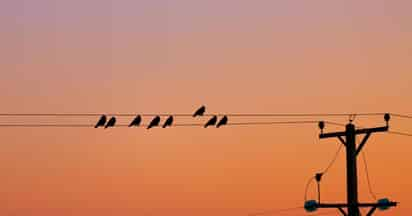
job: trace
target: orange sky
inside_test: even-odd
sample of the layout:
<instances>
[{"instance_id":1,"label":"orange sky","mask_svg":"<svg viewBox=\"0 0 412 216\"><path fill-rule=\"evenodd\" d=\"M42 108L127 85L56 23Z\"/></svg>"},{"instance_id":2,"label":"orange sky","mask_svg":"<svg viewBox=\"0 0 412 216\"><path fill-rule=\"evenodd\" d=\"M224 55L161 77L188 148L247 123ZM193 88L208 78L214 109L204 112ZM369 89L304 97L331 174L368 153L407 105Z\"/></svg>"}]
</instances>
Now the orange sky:
<instances>
[{"instance_id":1,"label":"orange sky","mask_svg":"<svg viewBox=\"0 0 412 216\"><path fill-rule=\"evenodd\" d=\"M15 112L20 113L132 112L143 113L191 113L202 104L207 105L209 113L302 113L379 112L410 113L412 82L411 44L412 28L411 2L374 0L360 1L250 1L232 0L204 1L182 0L140 1L78 0L64 1L42 0L34 1L6 0L0 2L0 69L2 76L0 83L1 113ZM83 128L2 128L0 159L0 211L2 215L48 216L125 215L236 216L267 209L303 206L304 188L308 178L325 167L337 149L338 140L317 140L318 129L316 125L297 126L228 127L219 129L179 128L147 130L118 128L107 131ZM389 197L401 202L400 206L381 215L405 215L412 210L408 205L412 200L410 164L411 139L403 136L380 134L372 137L365 148L374 190L379 197ZM322 184L322 200L339 201L346 200L344 153L339 158ZM370 201L362 165L359 161L360 200ZM393 119L390 126L399 131L412 132L412 120ZM379 126L384 124L382 117L369 119L360 117L355 121L361 125ZM76 122L93 123L96 119L80 118ZM335 126L327 125L327 131L342 130ZM302 210L288 215L306 215ZM347 118L334 119L345 123Z\"/></svg>"}]
</instances>

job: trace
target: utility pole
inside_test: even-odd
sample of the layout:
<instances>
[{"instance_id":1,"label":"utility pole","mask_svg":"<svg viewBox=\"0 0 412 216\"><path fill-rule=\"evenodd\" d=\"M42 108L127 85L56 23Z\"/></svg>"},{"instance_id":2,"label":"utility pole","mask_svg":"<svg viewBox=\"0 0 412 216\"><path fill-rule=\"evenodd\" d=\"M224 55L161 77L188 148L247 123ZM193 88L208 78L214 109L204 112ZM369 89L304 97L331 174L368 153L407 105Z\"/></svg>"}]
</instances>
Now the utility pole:
<instances>
[{"instance_id":1,"label":"utility pole","mask_svg":"<svg viewBox=\"0 0 412 216\"><path fill-rule=\"evenodd\" d=\"M305 204L305 209L312 211L318 208L336 208L341 212L343 216L360 216L359 208L370 208L370 209L366 216L371 216L377 208L381 210L385 210L392 206L396 206L398 203L383 199L379 200L375 203L359 203L358 196L357 162L357 157L368 140L372 133L383 132L388 131L388 122L390 118L389 114L385 114L386 126L373 128L356 129L355 125L350 121L346 126L346 130L341 132L323 133L324 122L320 122L319 126L322 132L319 136L320 139L331 138L338 138L346 148L346 171L347 193L347 203L337 203L333 204L329 203L321 203L320 200L316 201L310 201ZM356 135L365 134L360 144L357 147L356 140ZM343 211L346 207L347 212ZM320 181L319 177L318 181Z\"/></svg>"}]
</instances>

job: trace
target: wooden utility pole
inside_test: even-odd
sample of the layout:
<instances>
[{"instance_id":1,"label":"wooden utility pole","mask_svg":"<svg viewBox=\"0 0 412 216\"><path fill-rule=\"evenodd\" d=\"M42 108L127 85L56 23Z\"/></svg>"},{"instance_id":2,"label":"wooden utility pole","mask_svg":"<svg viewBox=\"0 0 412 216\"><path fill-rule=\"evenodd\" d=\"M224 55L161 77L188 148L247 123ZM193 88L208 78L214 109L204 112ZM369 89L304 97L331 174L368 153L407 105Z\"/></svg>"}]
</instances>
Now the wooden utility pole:
<instances>
[{"instance_id":1,"label":"wooden utility pole","mask_svg":"<svg viewBox=\"0 0 412 216\"><path fill-rule=\"evenodd\" d=\"M381 127L360 129L356 129L355 125L351 122L346 125L346 130L341 132L325 133L322 132L319 136L320 139L331 138L338 138L346 148L346 165L347 199L347 203L338 203L332 204L324 203L320 203L320 199L317 203L312 203L313 206L308 207L321 208L336 208L345 216L360 216L359 208L370 208L370 209L366 216L371 216L375 211L378 208L383 210L398 204L387 199L382 199L374 203L359 203L358 198L357 162L357 157L368 140L372 133L388 131L388 122L390 118L389 114L385 114L385 119L387 123L385 127ZM365 134L360 144L357 147L356 140L356 135ZM323 129L324 123L321 123L321 129ZM348 209L345 213L344 208Z\"/></svg>"}]
</instances>

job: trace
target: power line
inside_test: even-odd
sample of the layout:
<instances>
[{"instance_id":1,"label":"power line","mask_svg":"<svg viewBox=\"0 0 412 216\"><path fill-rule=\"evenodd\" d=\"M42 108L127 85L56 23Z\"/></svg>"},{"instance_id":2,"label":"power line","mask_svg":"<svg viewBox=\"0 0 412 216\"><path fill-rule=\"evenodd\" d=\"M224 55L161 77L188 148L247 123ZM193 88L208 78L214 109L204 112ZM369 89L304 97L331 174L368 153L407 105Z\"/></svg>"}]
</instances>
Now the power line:
<instances>
[{"instance_id":1,"label":"power line","mask_svg":"<svg viewBox=\"0 0 412 216\"><path fill-rule=\"evenodd\" d=\"M304 201L307 201L307 195L309 188L309 187L311 184L315 179L315 178L313 175L308 181L305 187Z\"/></svg>"},{"instance_id":2,"label":"power line","mask_svg":"<svg viewBox=\"0 0 412 216\"><path fill-rule=\"evenodd\" d=\"M17 127L26 128L83 128L91 128L95 126L94 124L38 124L20 123L12 124L9 123L5 124L0 124L0 127L7 128L7 127L14 128L19 128ZM319 122L317 121L274 121L270 122L269 120L265 122L239 122L227 123L227 126L253 126L276 125L283 125L304 124L310 124ZM186 123L181 124L173 124L172 127L203 127L205 124L193 123ZM388 131L388 133L398 135L412 137L411 133L402 132L394 131ZM330 121L325 121L325 123L339 126L343 126L346 124ZM114 127L129 127L129 124L118 124ZM143 124L136 127L147 127L148 125Z\"/></svg>"},{"instance_id":3,"label":"power line","mask_svg":"<svg viewBox=\"0 0 412 216\"><path fill-rule=\"evenodd\" d=\"M367 180L367 182L369 193L374 200L377 200L376 195L373 191L372 188L369 174L367 162L365 153L363 152L362 151L362 156L364 164L365 172Z\"/></svg>"},{"instance_id":4,"label":"power line","mask_svg":"<svg viewBox=\"0 0 412 216\"><path fill-rule=\"evenodd\" d=\"M248 216L255 216L266 215L282 213L287 212L293 211L301 209L303 210L303 207L301 206L297 207L295 207L280 209L264 211L260 212L252 213L248 214Z\"/></svg>"},{"instance_id":5,"label":"power line","mask_svg":"<svg viewBox=\"0 0 412 216\"><path fill-rule=\"evenodd\" d=\"M30 128L30 127L34 128L39 127L59 127L64 128L62 127L71 128L81 128L94 127L94 125L80 124L0 124L0 127L23 127Z\"/></svg>"},{"instance_id":6,"label":"power line","mask_svg":"<svg viewBox=\"0 0 412 216\"><path fill-rule=\"evenodd\" d=\"M141 113L143 114L135 113L0 113L0 116L11 116L34 117L38 116L43 117L61 117L59 116L68 117L93 117L100 116L104 114L112 116L127 116L129 117L138 115L145 116L171 116L169 115L184 117L192 117L194 114L184 113ZM204 116L224 115L228 116L237 117L315 117L336 116L334 117L354 115L361 116L372 116L383 115L386 113L218 113L216 114L204 114Z\"/></svg>"},{"instance_id":7,"label":"power line","mask_svg":"<svg viewBox=\"0 0 412 216\"><path fill-rule=\"evenodd\" d=\"M338 126L345 126L346 124L336 122L332 121L324 121L325 123Z\"/></svg>"},{"instance_id":8,"label":"power line","mask_svg":"<svg viewBox=\"0 0 412 216\"><path fill-rule=\"evenodd\" d=\"M239 122L227 123L227 126L249 126L270 125L285 125L302 124L306 124L317 123L317 121L273 121L271 122L267 121L265 122ZM94 124L0 124L0 127L86 127L84 128L90 127L94 127ZM189 123L185 124L175 124L171 126L178 127L203 127L204 125L205 124L193 123ZM119 124L114 127L129 127L129 125L127 124ZM139 126L136 127L147 127L148 125L143 124Z\"/></svg>"},{"instance_id":9,"label":"power line","mask_svg":"<svg viewBox=\"0 0 412 216\"><path fill-rule=\"evenodd\" d=\"M412 119L412 116L411 115L401 114L391 113L391 115L396 117L405 118Z\"/></svg>"},{"instance_id":10,"label":"power line","mask_svg":"<svg viewBox=\"0 0 412 216\"><path fill-rule=\"evenodd\" d=\"M328 164L324 171L320 173L322 176L326 174L335 162L338 156L340 151L341 151L342 145L339 145L339 146L332 159ZM313 177L310 178L307 183L305 189L304 201L307 201L307 195L309 188L309 187L311 184L315 179L314 175Z\"/></svg>"},{"instance_id":11,"label":"power line","mask_svg":"<svg viewBox=\"0 0 412 216\"><path fill-rule=\"evenodd\" d=\"M248 216L253 216L270 215L283 215L288 214L291 212L298 210L303 210L304 208L300 206L301 207L295 207L280 209L271 210L259 212L253 213L248 214ZM309 214L314 216L317 215L328 215L335 214L332 212L324 212L320 213L315 213ZM295 212L294 215L297 215ZM305 215L307 215L306 213Z\"/></svg>"},{"instance_id":12,"label":"power line","mask_svg":"<svg viewBox=\"0 0 412 216\"><path fill-rule=\"evenodd\" d=\"M275 122L246 122L232 123L228 123L228 125L234 125L238 126L245 125L266 125L283 124L310 124L319 122L317 121L277 121Z\"/></svg>"},{"instance_id":13,"label":"power line","mask_svg":"<svg viewBox=\"0 0 412 216\"><path fill-rule=\"evenodd\" d=\"M412 134L410 133L401 132L393 131L388 131L388 133L393 134L399 135L412 137Z\"/></svg>"},{"instance_id":14,"label":"power line","mask_svg":"<svg viewBox=\"0 0 412 216\"><path fill-rule=\"evenodd\" d=\"M341 150L343 145L340 144L333 158L325 169L322 173L323 175L327 173L331 167L335 162Z\"/></svg>"}]
</instances>

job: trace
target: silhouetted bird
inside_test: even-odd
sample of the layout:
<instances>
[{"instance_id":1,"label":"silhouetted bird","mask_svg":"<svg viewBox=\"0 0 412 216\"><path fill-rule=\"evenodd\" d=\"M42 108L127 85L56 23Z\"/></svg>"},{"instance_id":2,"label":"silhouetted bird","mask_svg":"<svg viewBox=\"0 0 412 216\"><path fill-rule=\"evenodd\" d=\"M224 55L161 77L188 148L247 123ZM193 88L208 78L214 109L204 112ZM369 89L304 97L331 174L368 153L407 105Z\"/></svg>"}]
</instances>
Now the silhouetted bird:
<instances>
[{"instance_id":1,"label":"silhouetted bird","mask_svg":"<svg viewBox=\"0 0 412 216\"><path fill-rule=\"evenodd\" d=\"M204 126L204 128L207 128L208 126L212 126L216 124L217 120L217 116L213 116Z\"/></svg>"},{"instance_id":2,"label":"silhouetted bird","mask_svg":"<svg viewBox=\"0 0 412 216\"><path fill-rule=\"evenodd\" d=\"M152 128L153 127L159 126L160 120L160 116L156 116L150 123L147 128L148 129Z\"/></svg>"},{"instance_id":3,"label":"silhouetted bird","mask_svg":"<svg viewBox=\"0 0 412 216\"><path fill-rule=\"evenodd\" d=\"M95 127L96 128L104 126L106 123L107 119L106 115L102 115L96 124Z\"/></svg>"},{"instance_id":4,"label":"silhouetted bird","mask_svg":"<svg viewBox=\"0 0 412 216\"><path fill-rule=\"evenodd\" d=\"M165 122L162 127L164 128L172 126L173 122L173 116L169 116L167 120Z\"/></svg>"},{"instance_id":5,"label":"silhouetted bird","mask_svg":"<svg viewBox=\"0 0 412 216\"><path fill-rule=\"evenodd\" d=\"M114 127L116 123L116 119L117 118L113 117L111 118L110 118L105 127L106 128L110 127Z\"/></svg>"},{"instance_id":6,"label":"silhouetted bird","mask_svg":"<svg viewBox=\"0 0 412 216\"><path fill-rule=\"evenodd\" d=\"M193 117L202 116L203 116L206 110L206 107L205 106L201 106L193 115Z\"/></svg>"},{"instance_id":7,"label":"silhouetted bird","mask_svg":"<svg viewBox=\"0 0 412 216\"><path fill-rule=\"evenodd\" d=\"M218 128L222 126L227 124L228 120L228 117L225 115L218 123L216 126Z\"/></svg>"},{"instance_id":8,"label":"silhouetted bird","mask_svg":"<svg viewBox=\"0 0 412 216\"><path fill-rule=\"evenodd\" d=\"M134 126L138 127L140 124L142 119L140 115L137 115L134 120L130 123L128 127L133 127Z\"/></svg>"}]
</instances>

